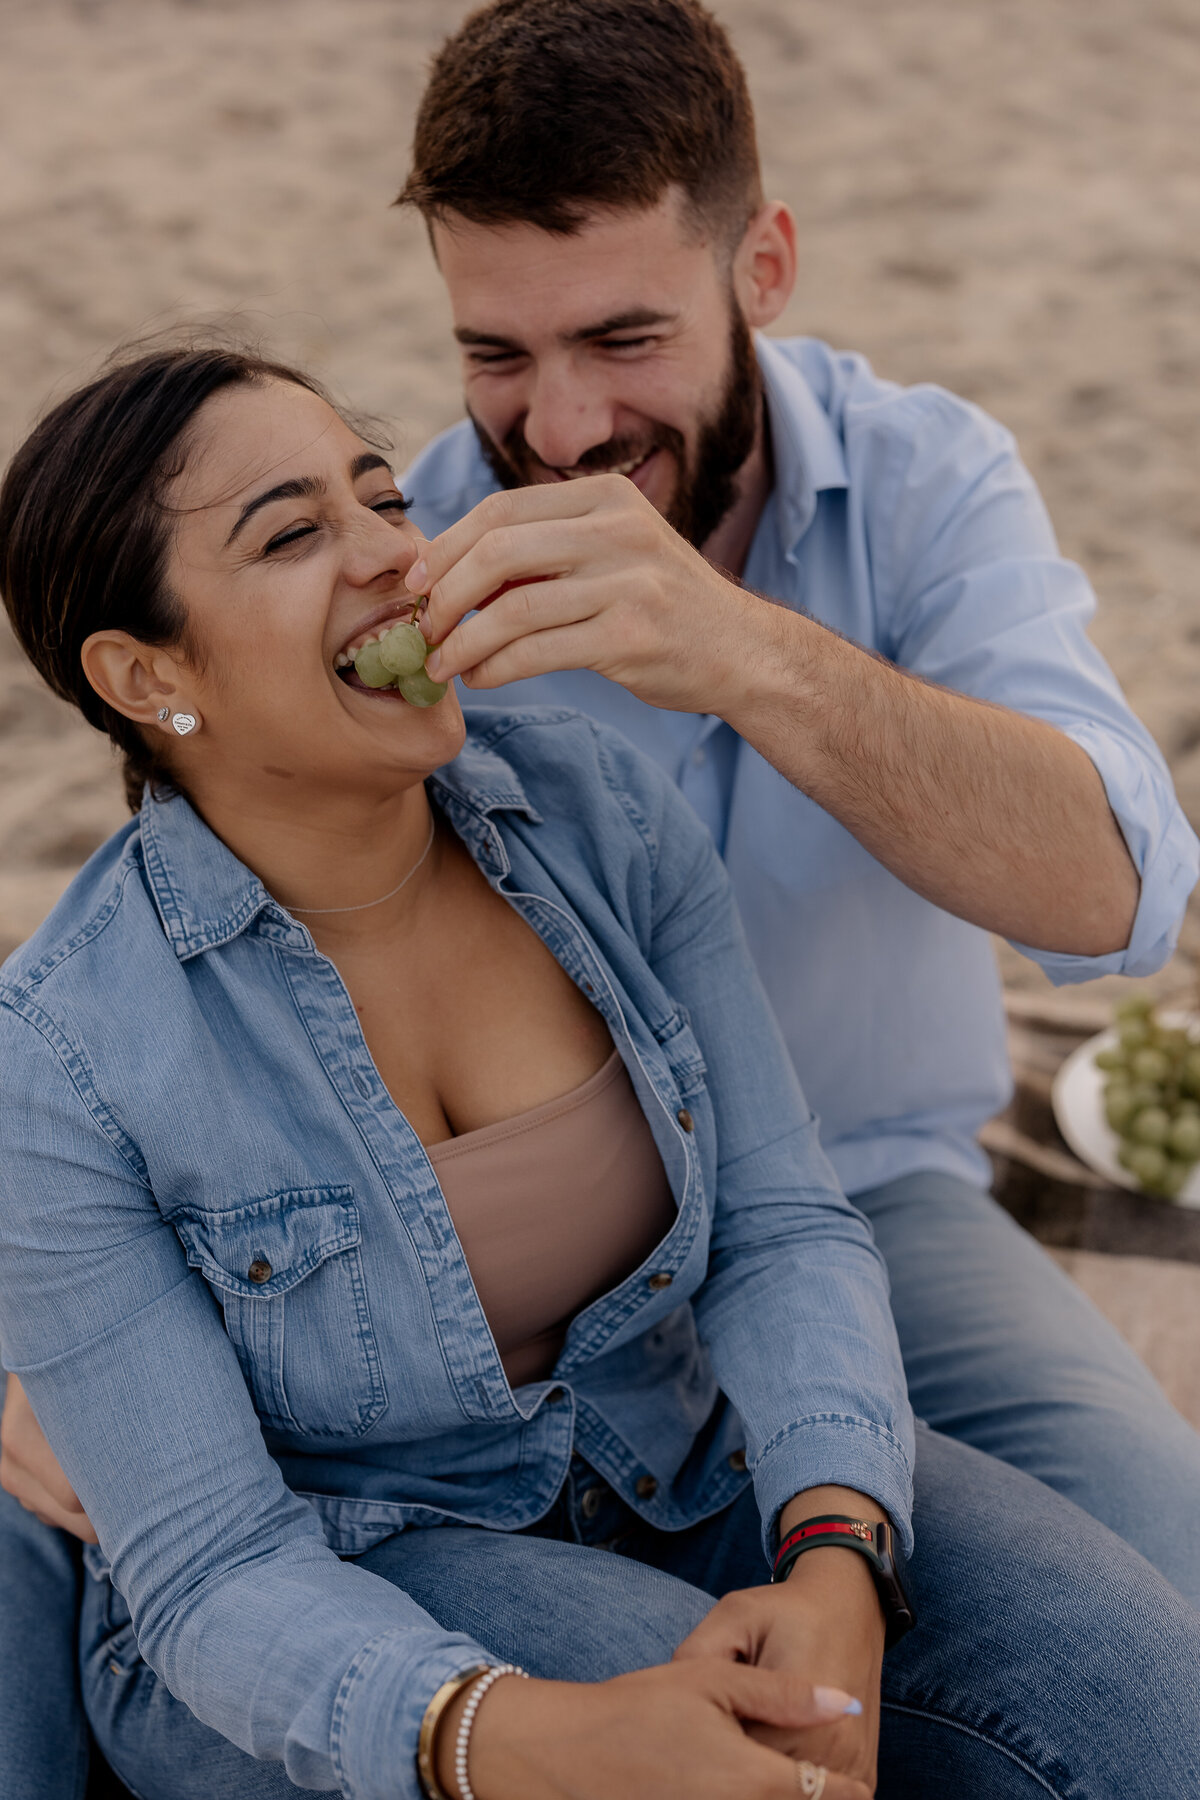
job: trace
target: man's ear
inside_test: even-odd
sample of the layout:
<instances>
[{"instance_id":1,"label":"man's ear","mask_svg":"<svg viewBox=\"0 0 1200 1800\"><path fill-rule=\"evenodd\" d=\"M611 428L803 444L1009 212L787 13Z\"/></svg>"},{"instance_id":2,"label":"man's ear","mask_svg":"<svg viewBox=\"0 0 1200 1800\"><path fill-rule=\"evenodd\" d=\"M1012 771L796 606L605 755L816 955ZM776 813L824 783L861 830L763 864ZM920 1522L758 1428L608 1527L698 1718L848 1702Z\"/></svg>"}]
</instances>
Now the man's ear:
<instances>
[{"instance_id":1,"label":"man's ear","mask_svg":"<svg viewBox=\"0 0 1200 1800\"><path fill-rule=\"evenodd\" d=\"M157 715L163 707L174 710L185 703L183 671L169 651L143 643L124 631L113 629L92 633L81 647L81 664L89 684L108 706L141 726L163 729Z\"/></svg>"},{"instance_id":2,"label":"man's ear","mask_svg":"<svg viewBox=\"0 0 1200 1800\"><path fill-rule=\"evenodd\" d=\"M793 214L783 201L768 201L754 214L735 253L731 271L735 296L751 329L761 329L771 324L780 316L792 293L797 275L796 226Z\"/></svg>"}]
</instances>

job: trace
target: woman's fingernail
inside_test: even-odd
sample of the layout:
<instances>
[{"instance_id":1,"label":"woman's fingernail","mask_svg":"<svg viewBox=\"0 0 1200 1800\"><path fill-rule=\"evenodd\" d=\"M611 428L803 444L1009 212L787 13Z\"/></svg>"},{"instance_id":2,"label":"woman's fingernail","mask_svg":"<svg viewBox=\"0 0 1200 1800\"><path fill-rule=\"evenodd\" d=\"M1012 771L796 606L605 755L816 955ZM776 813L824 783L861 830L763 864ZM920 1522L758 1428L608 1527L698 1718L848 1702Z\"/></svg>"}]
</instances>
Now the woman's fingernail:
<instances>
[{"instance_id":1,"label":"woman's fingernail","mask_svg":"<svg viewBox=\"0 0 1200 1800\"><path fill-rule=\"evenodd\" d=\"M844 1691L833 1687L818 1686L813 1689L814 1701L821 1711L834 1716L861 1716L863 1710L861 1702Z\"/></svg>"},{"instance_id":2,"label":"woman's fingernail","mask_svg":"<svg viewBox=\"0 0 1200 1800\"><path fill-rule=\"evenodd\" d=\"M428 572L427 565L424 560L420 560L410 568L406 576L406 584L412 592L424 593L426 580Z\"/></svg>"},{"instance_id":3,"label":"woman's fingernail","mask_svg":"<svg viewBox=\"0 0 1200 1800\"><path fill-rule=\"evenodd\" d=\"M438 680L442 659L441 652L436 650L427 655L425 669L433 680Z\"/></svg>"}]
</instances>

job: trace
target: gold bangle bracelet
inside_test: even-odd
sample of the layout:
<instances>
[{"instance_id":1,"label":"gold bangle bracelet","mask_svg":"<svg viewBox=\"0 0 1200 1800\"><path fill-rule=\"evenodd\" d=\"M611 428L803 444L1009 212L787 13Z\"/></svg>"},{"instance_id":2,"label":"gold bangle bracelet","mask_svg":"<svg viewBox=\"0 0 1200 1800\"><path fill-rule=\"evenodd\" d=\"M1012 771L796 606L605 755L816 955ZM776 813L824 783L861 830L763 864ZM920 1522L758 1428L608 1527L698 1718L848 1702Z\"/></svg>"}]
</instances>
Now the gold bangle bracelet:
<instances>
[{"instance_id":1,"label":"gold bangle bracelet","mask_svg":"<svg viewBox=\"0 0 1200 1800\"><path fill-rule=\"evenodd\" d=\"M420 1729L416 1761L419 1782L428 1800L450 1800L438 1782L434 1757L437 1732L444 1714L457 1695L470 1683L486 1672L490 1664L479 1665L450 1678L437 1690L425 1710Z\"/></svg>"}]
</instances>

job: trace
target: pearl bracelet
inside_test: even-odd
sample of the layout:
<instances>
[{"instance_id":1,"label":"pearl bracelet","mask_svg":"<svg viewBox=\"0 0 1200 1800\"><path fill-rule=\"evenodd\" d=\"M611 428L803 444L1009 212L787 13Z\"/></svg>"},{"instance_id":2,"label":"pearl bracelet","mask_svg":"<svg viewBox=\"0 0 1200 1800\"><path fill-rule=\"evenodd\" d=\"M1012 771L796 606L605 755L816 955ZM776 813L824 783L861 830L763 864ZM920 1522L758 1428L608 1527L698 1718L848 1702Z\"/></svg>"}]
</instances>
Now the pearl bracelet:
<instances>
[{"instance_id":1,"label":"pearl bracelet","mask_svg":"<svg viewBox=\"0 0 1200 1800\"><path fill-rule=\"evenodd\" d=\"M468 1777L468 1757L470 1736L481 1701L490 1688L504 1676L516 1676L529 1679L527 1672L512 1663L492 1667L477 1679L469 1694L460 1720L456 1742L454 1765L455 1777L461 1800L476 1800Z\"/></svg>"}]
</instances>

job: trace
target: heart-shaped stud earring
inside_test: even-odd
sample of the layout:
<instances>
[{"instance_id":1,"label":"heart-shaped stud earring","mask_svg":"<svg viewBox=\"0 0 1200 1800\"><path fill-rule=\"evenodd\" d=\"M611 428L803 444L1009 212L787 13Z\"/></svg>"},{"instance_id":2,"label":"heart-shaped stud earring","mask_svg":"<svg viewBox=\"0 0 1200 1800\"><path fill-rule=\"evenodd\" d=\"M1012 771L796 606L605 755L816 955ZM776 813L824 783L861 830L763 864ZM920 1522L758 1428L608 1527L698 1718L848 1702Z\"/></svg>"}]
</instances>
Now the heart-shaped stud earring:
<instances>
[{"instance_id":1,"label":"heart-shaped stud earring","mask_svg":"<svg viewBox=\"0 0 1200 1800\"><path fill-rule=\"evenodd\" d=\"M173 728L178 735L185 736L192 732L197 727L197 720L195 716L189 713L181 712L170 715Z\"/></svg>"}]
</instances>

